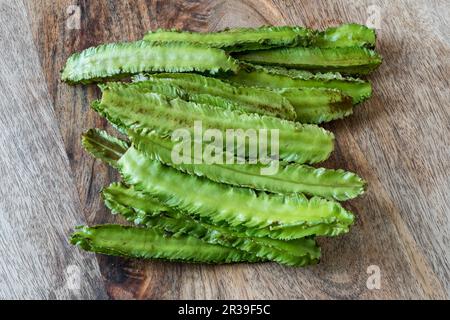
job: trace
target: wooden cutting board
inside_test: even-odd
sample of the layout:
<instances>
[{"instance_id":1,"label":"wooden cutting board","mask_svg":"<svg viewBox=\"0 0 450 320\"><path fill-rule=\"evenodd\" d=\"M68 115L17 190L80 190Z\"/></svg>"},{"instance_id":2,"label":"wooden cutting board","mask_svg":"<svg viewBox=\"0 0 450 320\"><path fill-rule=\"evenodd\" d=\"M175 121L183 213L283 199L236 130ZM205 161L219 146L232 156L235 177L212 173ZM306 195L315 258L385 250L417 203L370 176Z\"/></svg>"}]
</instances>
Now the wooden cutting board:
<instances>
[{"instance_id":1,"label":"wooden cutting board","mask_svg":"<svg viewBox=\"0 0 450 320\"><path fill-rule=\"evenodd\" d=\"M95 87L69 86L60 82L59 72L70 53L105 42L138 40L149 29L173 27L198 31L218 30L227 27L289 24L320 28L347 22L370 23L378 28L378 49L384 57L384 63L370 78L374 87L374 97L358 108L350 118L325 125L336 134L336 149L331 159L323 165L332 168L343 168L357 172L369 182L367 195L344 204L359 216L350 233L342 237L320 240L324 257L319 265L302 269L289 268L270 263L250 265L209 266L159 262L146 262L86 254L83 259L93 264L88 290L82 292L79 297L102 297L104 290L112 299L145 298L155 299L228 298L302 299L326 298L449 298L450 285L449 193L450 77L449 61L450 47L449 1L396 0L310 1L255 0L209 1L158 1L128 0L114 1L38 0L12 1L0 0L0 15L7 15L11 7L21 11L33 40L16 52L17 57L36 56L40 64L36 69L43 81L30 85L39 85L46 96L52 122L66 154L70 168L63 165L62 174L72 175L77 194L72 195L78 217L72 217L63 211L57 213L66 226L78 220L92 224L123 221L110 215L100 201L99 190L118 178L116 172L87 155L80 146L80 133L92 127L106 128L113 132L104 120L89 109L89 103L100 95ZM65 245L49 247L55 255L72 256L78 252L77 248ZM34 222L12 217L21 228L33 230ZM37 217L41 229L53 230L47 216ZM21 256L36 254L36 247L22 248ZM21 202L22 198L5 193L6 202ZM59 266L52 269L55 274L42 276L48 280L64 271ZM26 283L9 285L19 294ZM49 197L59 202L66 189ZM30 103L16 112L26 112L35 106ZM18 86L16 96L25 96L24 91ZM0 21L12 23L16 20L3 17ZM7 132L8 126L0 123L1 132ZM29 121L40 124L43 120L37 117ZM379 286L373 281L379 275ZM101 276L96 273L97 262Z\"/></svg>"}]
</instances>

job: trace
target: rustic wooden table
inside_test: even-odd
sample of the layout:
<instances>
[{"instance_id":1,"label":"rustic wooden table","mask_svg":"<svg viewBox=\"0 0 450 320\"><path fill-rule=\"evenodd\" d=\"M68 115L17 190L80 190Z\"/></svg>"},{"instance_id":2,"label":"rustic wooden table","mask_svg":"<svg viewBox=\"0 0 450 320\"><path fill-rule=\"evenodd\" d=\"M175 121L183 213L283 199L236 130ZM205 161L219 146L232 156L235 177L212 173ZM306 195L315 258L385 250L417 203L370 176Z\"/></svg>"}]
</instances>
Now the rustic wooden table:
<instances>
[{"instance_id":1,"label":"rustic wooden table","mask_svg":"<svg viewBox=\"0 0 450 320\"><path fill-rule=\"evenodd\" d=\"M448 298L450 287L449 191L450 79L449 1L395 0L318 1L314 0L150 1L0 0L0 133L0 249L0 298L45 298L263 298ZM378 48L386 61L371 77L375 90L373 98L358 109L352 117L326 126L336 133L336 151L326 166L344 168L358 172L370 183L366 196L345 204L358 214L358 221L348 235L332 239L320 239L324 257L319 265L304 269L288 268L274 264L211 266L156 262L143 262L86 254L67 244L67 236L74 225L82 223L94 224L115 221L101 203L98 193L101 188L118 177L115 172L86 154L80 146L80 133L91 127L108 128L106 122L89 109L89 103L99 95L95 87L71 87L59 82L59 71L70 53L99 43L139 39L146 30L161 27L173 27L202 31L234 26L245 26L297 24L320 28L346 22L370 23L378 28ZM370 273L380 271L380 289L366 284Z\"/></svg>"}]
</instances>

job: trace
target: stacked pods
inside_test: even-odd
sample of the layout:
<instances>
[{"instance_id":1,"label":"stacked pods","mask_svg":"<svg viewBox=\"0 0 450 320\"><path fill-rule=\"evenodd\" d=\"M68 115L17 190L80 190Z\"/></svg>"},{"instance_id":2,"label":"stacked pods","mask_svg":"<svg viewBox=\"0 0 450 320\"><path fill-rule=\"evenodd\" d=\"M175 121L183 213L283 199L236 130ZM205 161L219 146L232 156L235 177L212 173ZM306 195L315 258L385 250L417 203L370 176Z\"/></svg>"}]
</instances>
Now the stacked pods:
<instances>
[{"instance_id":1,"label":"stacked pods","mask_svg":"<svg viewBox=\"0 0 450 320\"><path fill-rule=\"evenodd\" d=\"M365 182L356 173L312 166L328 158L333 149L334 135L317 125L350 115L354 107L370 97L372 89L368 81L357 78L374 70L381 62L381 57L374 51L375 35L373 30L357 24L347 24L320 32L300 27L271 27L230 29L211 33L198 33L173 30L158 30L147 33L142 41L131 43L109 44L87 49L70 57L62 73L62 80L73 84L99 82L102 93L101 99L92 103L92 108L128 138L123 140L98 129L91 129L82 136L82 144L92 155L117 169L123 179L104 188L101 193L106 206L115 214L119 214L137 226L105 225L78 227L71 237L71 242L89 251L131 257L210 263L253 262L272 261L291 266L302 266L318 262L321 252L315 241L315 236L335 236L348 232L355 216L339 203L357 197L365 191ZM230 130L246 132L277 132L277 154L260 163L248 153L240 153L227 145L195 138L183 150L183 161L174 158L174 150L180 147L180 130L189 137L196 137L195 123L201 123L202 130L213 130L217 136L226 136ZM205 162L198 150L212 150L216 160ZM276 163L276 170L267 175L262 172ZM243 139L240 147L250 148L250 141ZM132 81L110 82L131 77Z\"/></svg>"}]
</instances>

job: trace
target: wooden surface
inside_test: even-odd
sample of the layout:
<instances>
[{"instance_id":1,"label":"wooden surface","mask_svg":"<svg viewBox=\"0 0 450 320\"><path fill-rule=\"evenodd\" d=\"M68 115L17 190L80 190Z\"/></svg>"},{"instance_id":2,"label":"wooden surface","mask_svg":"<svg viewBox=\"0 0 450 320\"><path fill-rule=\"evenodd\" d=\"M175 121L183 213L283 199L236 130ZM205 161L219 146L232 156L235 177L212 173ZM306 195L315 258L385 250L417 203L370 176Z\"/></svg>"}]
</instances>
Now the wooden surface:
<instances>
[{"instance_id":1,"label":"wooden surface","mask_svg":"<svg viewBox=\"0 0 450 320\"><path fill-rule=\"evenodd\" d=\"M1 0L0 5L0 54L4 62L0 65L0 175L1 179L0 200L0 298L42 299L69 298L105 298L106 296L98 265L91 257L77 250L73 250L67 242L67 235L74 225L84 223L80 208L80 204L72 179L67 158L36 50L30 49L33 45L25 9L22 2Z\"/></svg>"},{"instance_id":2,"label":"wooden surface","mask_svg":"<svg viewBox=\"0 0 450 320\"><path fill-rule=\"evenodd\" d=\"M51 276L60 277L62 266L74 260L90 265L90 278L83 277L83 298L103 297L103 286L110 298L288 298L448 298L450 289L449 189L450 78L449 1L396 0L309 1L255 0L221 1L126 1L24 0L24 7L15 1L0 0L1 44L0 50L8 63L1 65L0 110L2 195L0 248L6 247L7 258L0 257L0 296L26 295L40 297L50 290L47 284ZM80 146L80 133L91 127L107 127L106 122L89 109L89 103L99 95L96 87L70 87L59 82L59 71L71 52L104 42L139 39L147 29L162 27L175 27L198 31L215 30L230 26L246 26L295 24L321 28L345 22L367 23L377 9L380 13L378 47L385 59L384 64L371 77L375 90L373 98L358 109L352 117L325 126L336 134L336 152L325 165L356 171L368 181L369 189L364 197L345 204L359 216L349 235L331 239L320 239L324 257L319 265L304 269L287 268L274 264L208 266L138 261L82 254L75 248L68 247L64 240L70 227L85 220L90 224L115 221L101 203L98 193L101 187L118 178L116 173L87 155ZM381 273L381 289L370 290L366 285L368 266L379 266ZM34 260L23 260L32 250L45 251L49 256L44 265L32 266ZM45 286L42 290L28 276L16 282L22 270L33 270ZM11 241L30 237L26 246L10 246ZM79 30L73 20L78 7L80 11ZM96 262L99 266L103 282L98 281ZM68 157L70 170L67 166L62 144ZM29 27L34 41L29 40Z\"/></svg>"}]
</instances>

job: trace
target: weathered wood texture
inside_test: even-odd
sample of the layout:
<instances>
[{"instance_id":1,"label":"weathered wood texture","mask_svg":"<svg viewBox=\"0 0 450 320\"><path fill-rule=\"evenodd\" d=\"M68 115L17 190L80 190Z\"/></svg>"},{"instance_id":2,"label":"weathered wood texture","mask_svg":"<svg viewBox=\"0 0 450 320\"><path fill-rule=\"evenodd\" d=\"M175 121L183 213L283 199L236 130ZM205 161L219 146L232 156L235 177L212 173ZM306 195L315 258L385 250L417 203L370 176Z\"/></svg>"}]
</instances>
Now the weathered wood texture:
<instances>
[{"instance_id":1,"label":"weathered wood texture","mask_svg":"<svg viewBox=\"0 0 450 320\"><path fill-rule=\"evenodd\" d=\"M358 109L353 117L326 126L335 132L337 140L336 151L327 165L356 171L369 181L369 189L366 196L348 203L348 207L358 213L359 220L348 235L334 239L322 239L323 259L320 265L305 269L292 269L272 264L223 266L201 266L154 262L139 262L114 258L98 257L109 295L113 298L440 298L449 297L449 250L450 246L449 231L449 126L450 77L449 62L449 1L398 0L314 1L249 0L223 1L115 1L31 0L26 2L33 35L54 107L86 219L90 223L108 222L111 218L101 204L98 194L100 188L116 177L115 173L90 157L81 149L79 138L81 132L93 126L106 128L106 122L89 109L89 103L99 95L95 87L70 87L59 82L59 70L72 52L103 42L139 39L148 28L175 27L198 31L215 30L230 26L244 26L297 24L320 28L345 22L366 23L370 17L379 19L378 48L385 58L384 65L370 77L375 87L374 97ZM375 264L381 269L381 290L370 290L366 287L367 267ZM73 16L70 5L80 9L80 29L71 29ZM75 248L66 254L78 254Z\"/></svg>"},{"instance_id":2,"label":"weathered wood texture","mask_svg":"<svg viewBox=\"0 0 450 320\"><path fill-rule=\"evenodd\" d=\"M0 52L3 62L0 66L0 178L0 299L43 299L107 298L97 262L86 254L72 249L67 240L67 236L73 226L84 222L81 212L78 197L69 169L69 164L39 61L32 39L25 8L21 1L0 0Z\"/></svg>"}]
</instances>

